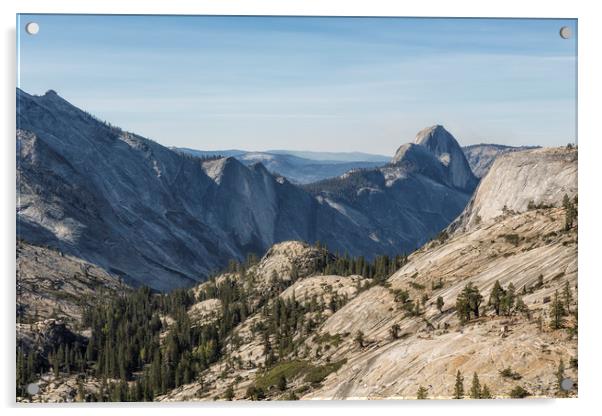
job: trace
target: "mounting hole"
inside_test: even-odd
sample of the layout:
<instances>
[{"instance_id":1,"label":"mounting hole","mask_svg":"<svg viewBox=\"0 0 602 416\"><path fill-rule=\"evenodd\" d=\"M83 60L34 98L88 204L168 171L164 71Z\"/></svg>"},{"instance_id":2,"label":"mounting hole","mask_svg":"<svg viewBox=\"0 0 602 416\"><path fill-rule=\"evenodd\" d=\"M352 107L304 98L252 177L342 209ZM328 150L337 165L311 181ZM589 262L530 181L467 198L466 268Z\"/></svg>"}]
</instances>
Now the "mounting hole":
<instances>
[{"instance_id":1,"label":"mounting hole","mask_svg":"<svg viewBox=\"0 0 602 416\"><path fill-rule=\"evenodd\" d=\"M573 388L574 384L572 380L568 378L566 378L561 381L561 386L560 386L562 390L567 391L571 390Z\"/></svg>"},{"instance_id":2,"label":"mounting hole","mask_svg":"<svg viewBox=\"0 0 602 416\"><path fill-rule=\"evenodd\" d=\"M25 29L27 33L31 35L35 35L38 34L40 28L38 23L34 22L30 22L26 24Z\"/></svg>"},{"instance_id":3,"label":"mounting hole","mask_svg":"<svg viewBox=\"0 0 602 416\"><path fill-rule=\"evenodd\" d=\"M567 26L563 26L562 28L561 26L559 33L562 39L569 39L571 36L572 35L571 28Z\"/></svg>"},{"instance_id":4,"label":"mounting hole","mask_svg":"<svg viewBox=\"0 0 602 416\"><path fill-rule=\"evenodd\" d=\"M38 394L40 390L39 385L35 383L31 383L29 384L28 384L26 389L29 394L32 395Z\"/></svg>"}]
</instances>

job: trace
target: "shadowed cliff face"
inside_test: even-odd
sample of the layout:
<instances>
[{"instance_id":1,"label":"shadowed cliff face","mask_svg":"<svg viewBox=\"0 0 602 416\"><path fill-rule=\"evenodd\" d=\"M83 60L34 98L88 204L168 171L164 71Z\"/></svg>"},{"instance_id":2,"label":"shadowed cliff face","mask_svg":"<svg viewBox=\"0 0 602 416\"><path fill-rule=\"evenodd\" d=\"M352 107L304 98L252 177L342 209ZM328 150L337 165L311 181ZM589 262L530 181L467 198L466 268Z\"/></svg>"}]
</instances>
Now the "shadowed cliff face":
<instances>
[{"instance_id":1,"label":"shadowed cliff face","mask_svg":"<svg viewBox=\"0 0 602 416\"><path fill-rule=\"evenodd\" d=\"M70 104L51 90L43 96L33 96L17 90L17 161L18 187L17 220L19 237L37 244L46 244L97 265L135 285L144 284L162 291L203 280L212 271L223 268L230 259L243 259L250 251L261 255L273 244L284 240L320 241L334 251L369 257L411 251L446 227L461 211L470 197L470 188L457 188L458 181L450 166L457 164L452 147L452 163L440 162L439 147L423 146L417 159L380 169L350 173L337 178L347 196L341 199L324 184L318 183L319 192L309 192L269 173L262 164L246 166L233 158L205 161L170 150L152 141L104 123Z\"/></svg>"}]
</instances>

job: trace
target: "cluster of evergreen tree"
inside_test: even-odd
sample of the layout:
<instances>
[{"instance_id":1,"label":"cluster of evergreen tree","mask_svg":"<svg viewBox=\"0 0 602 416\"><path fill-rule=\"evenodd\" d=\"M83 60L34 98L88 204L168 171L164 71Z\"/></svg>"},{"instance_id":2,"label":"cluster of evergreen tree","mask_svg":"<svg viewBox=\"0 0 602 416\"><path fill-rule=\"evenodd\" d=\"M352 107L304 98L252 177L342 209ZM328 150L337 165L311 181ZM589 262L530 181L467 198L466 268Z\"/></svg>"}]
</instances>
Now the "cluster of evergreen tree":
<instances>
[{"instance_id":1,"label":"cluster of evergreen tree","mask_svg":"<svg viewBox=\"0 0 602 416\"><path fill-rule=\"evenodd\" d=\"M404 289L396 289L391 291L393 292L395 302L399 303L403 309L406 312L406 316L420 316L423 312L423 308L425 304L428 299L428 295L425 294L422 299L411 299L409 291Z\"/></svg>"},{"instance_id":2,"label":"cluster of evergreen tree","mask_svg":"<svg viewBox=\"0 0 602 416\"><path fill-rule=\"evenodd\" d=\"M378 283L382 283L390 276L400 268L407 263L407 256L399 254L393 257L386 255L377 256L371 261L367 260L364 256L352 257L347 254L334 256L330 255L325 249L323 257L316 266L316 272L320 274L329 275L338 275L342 276L359 275L366 278L375 279ZM320 243L316 244L320 249Z\"/></svg>"},{"instance_id":3,"label":"cluster of evergreen tree","mask_svg":"<svg viewBox=\"0 0 602 416\"><path fill-rule=\"evenodd\" d=\"M528 308L522 299L522 295L517 293L513 283L510 283L507 288L503 288L497 280L489 295L488 305L497 316L510 316L516 313L521 313L530 319L530 313ZM476 286L469 282L458 296L456 300L456 309L461 323L463 324L474 318L479 318L481 311L481 305L483 301L483 297ZM523 294L527 294L525 285L523 288Z\"/></svg>"},{"instance_id":4,"label":"cluster of evergreen tree","mask_svg":"<svg viewBox=\"0 0 602 416\"><path fill-rule=\"evenodd\" d=\"M40 374L48 370L48 365L46 361L42 359L38 353L34 351L28 353L18 346L17 345L16 356L16 394L21 397L27 395L27 385L30 383L35 381Z\"/></svg>"},{"instance_id":5,"label":"cluster of evergreen tree","mask_svg":"<svg viewBox=\"0 0 602 416\"><path fill-rule=\"evenodd\" d=\"M226 271L240 275L235 278L210 279L196 295L190 290L179 289L166 294L155 293L146 287L125 291L117 296L96 298L84 311L80 327L92 329L86 345L60 344L46 356L40 356L35 353L27 354L20 347L17 352L17 394L24 395L27 384L51 369L57 377L76 374L78 378L78 399L90 401L147 401L176 387L202 378L201 373L223 356L225 340L232 334L233 329L253 313L260 311L262 319L251 330L260 332L264 343L265 365L269 367L290 356L296 356L299 341L310 335L325 318L324 311L329 308L334 313L348 301L347 297L331 291L326 298L314 296L302 303L294 298L282 299L276 296L293 283L300 275L295 265L290 272L290 279L281 279L275 271L271 276L269 291L259 292L255 290L249 268L258 262L257 256L251 254L243 263L231 261ZM361 275L382 282L407 261L406 256L380 256L369 262L364 257L334 256L318 244L323 254L315 259L311 274ZM218 298L221 304L220 319L200 325L192 323L187 311L194 302ZM100 390L96 395L85 391L84 381L89 376L101 382Z\"/></svg>"},{"instance_id":6,"label":"cluster of evergreen tree","mask_svg":"<svg viewBox=\"0 0 602 416\"><path fill-rule=\"evenodd\" d=\"M224 158L226 156L219 154L212 155L210 154L204 154L206 155L194 156L197 158L201 160L201 162L203 162L217 160Z\"/></svg>"},{"instance_id":7,"label":"cluster of evergreen tree","mask_svg":"<svg viewBox=\"0 0 602 416\"><path fill-rule=\"evenodd\" d=\"M352 203L356 202L358 198L358 190L362 188L382 188L385 184L385 180L382 172L377 169L365 169L359 168L349 172L343 177L335 177L326 179L313 183L303 185L302 188L313 195L318 195L323 193L328 194Z\"/></svg>"},{"instance_id":8,"label":"cluster of evergreen tree","mask_svg":"<svg viewBox=\"0 0 602 416\"><path fill-rule=\"evenodd\" d=\"M87 370L87 364L85 356L85 346L77 340L69 339L62 339L49 351L28 350L22 345L17 344L16 355L16 392L17 396L25 396L28 394L27 389L27 385L38 380L42 374L52 370L54 375L58 377L61 373L81 373Z\"/></svg>"},{"instance_id":9,"label":"cluster of evergreen tree","mask_svg":"<svg viewBox=\"0 0 602 416\"><path fill-rule=\"evenodd\" d=\"M560 296L558 290L555 291L554 298L549 307L550 321L550 326L554 329L562 329L565 325L565 318L571 313L571 304L573 300L573 295L568 281L566 281L561 295ZM573 335L575 335L577 330L577 307L572 312L574 314L575 322L575 327L571 329Z\"/></svg>"},{"instance_id":10,"label":"cluster of evergreen tree","mask_svg":"<svg viewBox=\"0 0 602 416\"><path fill-rule=\"evenodd\" d=\"M505 289L500 285L499 281L496 281L489 297L488 306L491 306L497 316L503 315L508 317L516 312L519 312L529 316L529 312L527 307L523 301L521 296L517 294L513 283L509 284L507 289Z\"/></svg>"},{"instance_id":11,"label":"cluster of evergreen tree","mask_svg":"<svg viewBox=\"0 0 602 416\"><path fill-rule=\"evenodd\" d=\"M491 399L492 395L489 388L486 384L481 385L479 378L476 372L473 375L471 386L469 393L470 399ZM454 386L454 392L452 397L455 399L463 399L465 394L464 383L464 377L458 369Z\"/></svg>"},{"instance_id":12,"label":"cluster of evergreen tree","mask_svg":"<svg viewBox=\"0 0 602 416\"><path fill-rule=\"evenodd\" d=\"M44 372L52 369L56 376L74 374L84 377L90 374L102 382L100 393L91 397L87 395L85 400L106 401L138 401L151 400L156 396L198 378L203 370L221 357L225 338L231 334L233 328L249 316L246 292L230 278L218 284L210 284L195 298L191 291L180 289L167 294L157 294L145 287L126 292L113 298L101 299L92 307L85 310L82 319L82 326L92 328L87 346L60 344L45 358L34 354L26 355L21 348L17 352L17 394L23 395L27 384ZM202 325L193 325L186 310L196 301L210 298L220 299L222 307L222 316L220 320ZM167 317L171 317L168 331L166 331ZM160 339L161 332L165 333L164 340Z\"/></svg>"}]
</instances>

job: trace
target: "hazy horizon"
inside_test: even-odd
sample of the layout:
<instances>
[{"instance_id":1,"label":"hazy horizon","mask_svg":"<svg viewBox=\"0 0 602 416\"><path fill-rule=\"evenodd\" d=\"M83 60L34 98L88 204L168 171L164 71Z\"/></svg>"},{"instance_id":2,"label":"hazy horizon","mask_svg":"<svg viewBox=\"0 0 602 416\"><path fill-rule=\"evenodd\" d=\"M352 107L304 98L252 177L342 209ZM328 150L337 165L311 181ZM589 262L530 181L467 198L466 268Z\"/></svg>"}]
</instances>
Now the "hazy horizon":
<instances>
[{"instance_id":1,"label":"hazy horizon","mask_svg":"<svg viewBox=\"0 0 602 416\"><path fill-rule=\"evenodd\" d=\"M413 140L419 129L442 123L463 146L485 142L516 146L521 145L560 146L576 139L576 20L533 19L340 18L294 17L36 15L20 15L18 25L18 86L30 94L42 94L51 88L75 105L126 130L148 137L166 146L186 147L206 151L233 149L260 151L279 149L322 152L359 152L389 156L402 144ZM40 33L35 36L24 35L23 26L31 20L40 23ZM569 26L575 36L568 41L558 35L560 26Z\"/></svg>"}]
</instances>

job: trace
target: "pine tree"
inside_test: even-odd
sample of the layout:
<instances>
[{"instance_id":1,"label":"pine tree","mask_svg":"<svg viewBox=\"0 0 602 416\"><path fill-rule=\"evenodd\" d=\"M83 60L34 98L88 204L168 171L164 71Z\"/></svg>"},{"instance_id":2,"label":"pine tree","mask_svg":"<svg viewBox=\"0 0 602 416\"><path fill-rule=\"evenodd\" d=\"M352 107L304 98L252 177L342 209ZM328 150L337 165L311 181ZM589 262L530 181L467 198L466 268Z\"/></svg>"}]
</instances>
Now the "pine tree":
<instances>
[{"instance_id":1,"label":"pine tree","mask_svg":"<svg viewBox=\"0 0 602 416\"><path fill-rule=\"evenodd\" d=\"M571 202L567 194L565 194L563 200L563 207L565 210L565 232L571 229L577 216L577 210L575 204Z\"/></svg>"},{"instance_id":2,"label":"pine tree","mask_svg":"<svg viewBox=\"0 0 602 416\"><path fill-rule=\"evenodd\" d=\"M472 314L475 318L479 318L479 309L483 298L477 287L470 282L464 288L457 298L456 303L456 309L461 323L463 324L471 319Z\"/></svg>"},{"instance_id":3,"label":"pine tree","mask_svg":"<svg viewBox=\"0 0 602 416\"><path fill-rule=\"evenodd\" d=\"M502 297L501 308L503 314L509 316L513 314L516 299L514 283L510 283L507 290L505 292L504 296Z\"/></svg>"},{"instance_id":4,"label":"pine tree","mask_svg":"<svg viewBox=\"0 0 602 416\"><path fill-rule=\"evenodd\" d=\"M481 399L491 399L493 398L491 393L487 385L488 384L484 384L481 390Z\"/></svg>"},{"instance_id":5,"label":"pine tree","mask_svg":"<svg viewBox=\"0 0 602 416\"><path fill-rule=\"evenodd\" d=\"M557 383L558 395L561 396L567 395L565 391L562 387L562 383L565 377L565 366L563 360L561 359L558 366L556 374L557 379Z\"/></svg>"},{"instance_id":6,"label":"pine tree","mask_svg":"<svg viewBox=\"0 0 602 416\"><path fill-rule=\"evenodd\" d=\"M425 387L421 386L418 388L417 395L417 399L420 400L424 400L428 398L428 391Z\"/></svg>"},{"instance_id":7,"label":"pine tree","mask_svg":"<svg viewBox=\"0 0 602 416\"><path fill-rule=\"evenodd\" d=\"M470 393L470 397L473 399L480 399L481 397L481 388L478 376L476 372L474 372L472 382Z\"/></svg>"},{"instance_id":8,"label":"pine tree","mask_svg":"<svg viewBox=\"0 0 602 416\"><path fill-rule=\"evenodd\" d=\"M564 320L565 312L564 307L561 301L559 300L558 291L556 290L553 301L550 306L550 314L551 320L550 324L553 329L559 329L563 328L564 324Z\"/></svg>"},{"instance_id":9,"label":"pine tree","mask_svg":"<svg viewBox=\"0 0 602 416\"><path fill-rule=\"evenodd\" d=\"M355 339L355 341L361 349L362 348L364 347L364 335L362 331L358 331L356 334Z\"/></svg>"},{"instance_id":10,"label":"pine tree","mask_svg":"<svg viewBox=\"0 0 602 416\"><path fill-rule=\"evenodd\" d=\"M17 349L16 374L16 379L17 395L20 396L26 393L26 389L23 387L27 384L28 378L27 372L26 370L25 357L21 348Z\"/></svg>"},{"instance_id":11,"label":"pine tree","mask_svg":"<svg viewBox=\"0 0 602 416\"><path fill-rule=\"evenodd\" d=\"M228 401L232 401L234 397L234 391L232 385L229 385L224 394L224 399Z\"/></svg>"},{"instance_id":12,"label":"pine tree","mask_svg":"<svg viewBox=\"0 0 602 416\"><path fill-rule=\"evenodd\" d=\"M291 267L290 275L292 283L293 282L295 282L299 277L299 273L298 268L294 262Z\"/></svg>"},{"instance_id":13,"label":"pine tree","mask_svg":"<svg viewBox=\"0 0 602 416\"><path fill-rule=\"evenodd\" d=\"M399 338L399 334L400 328L399 324L393 324L390 328L389 332L392 339L395 340Z\"/></svg>"},{"instance_id":14,"label":"pine tree","mask_svg":"<svg viewBox=\"0 0 602 416\"><path fill-rule=\"evenodd\" d=\"M280 391L285 391L287 388L287 382L286 378L284 374L281 374L278 380L277 386Z\"/></svg>"},{"instance_id":15,"label":"pine tree","mask_svg":"<svg viewBox=\"0 0 602 416\"><path fill-rule=\"evenodd\" d=\"M458 370L457 372L455 384L454 389L454 393L453 398L456 399L462 399L464 396L464 384L463 386L464 379L460 371Z\"/></svg>"},{"instance_id":16,"label":"pine tree","mask_svg":"<svg viewBox=\"0 0 602 416\"><path fill-rule=\"evenodd\" d=\"M565 283L563 291L563 295L564 309L565 307L567 313L571 313L570 306L572 302L572 294L570 286L568 280Z\"/></svg>"},{"instance_id":17,"label":"pine tree","mask_svg":"<svg viewBox=\"0 0 602 416\"><path fill-rule=\"evenodd\" d=\"M522 299L522 296L517 296L516 299L515 306L515 310L520 313L521 313L526 317L531 320L531 317L529 309Z\"/></svg>"},{"instance_id":18,"label":"pine tree","mask_svg":"<svg viewBox=\"0 0 602 416\"><path fill-rule=\"evenodd\" d=\"M489 306L493 307L494 311L495 311L496 315L500 316L502 300L505 294L504 290L501 286L498 279L495 283L491 291L489 298L488 305Z\"/></svg>"},{"instance_id":19,"label":"pine tree","mask_svg":"<svg viewBox=\"0 0 602 416\"><path fill-rule=\"evenodd\" d=\"M436 301L436 306L440 313L442 313L442 310L444 305L444 301L442 297L440 296L439 296Z\"/></svg>"}]
</instances>

